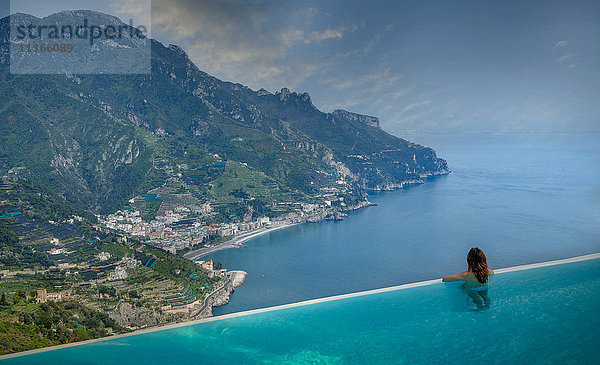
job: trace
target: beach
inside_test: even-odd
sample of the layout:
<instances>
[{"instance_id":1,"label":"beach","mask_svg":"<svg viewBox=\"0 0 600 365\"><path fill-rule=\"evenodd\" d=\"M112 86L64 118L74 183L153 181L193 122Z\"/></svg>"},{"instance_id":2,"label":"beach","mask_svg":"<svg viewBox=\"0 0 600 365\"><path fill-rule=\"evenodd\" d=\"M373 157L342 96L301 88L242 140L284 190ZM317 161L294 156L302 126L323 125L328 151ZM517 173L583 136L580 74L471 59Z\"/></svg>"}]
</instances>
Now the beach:
<instances>
[{"instance_id":1,"label":"beach","mask_svg":"<svg viewBox=\"0 0 600 365\"><path fill-rule=\"evenodd\" d=\"M227 249L246 247L242 243L253 238L278 230L296 225L301 223L283 223L281 224L274 225L267 227L263 227L256 230L235 236L231 239L216 246L212 247L205 247L191 251L185 254L184 257L192 261L213 253L216 252Z\"/></svg>"}]
</instances>

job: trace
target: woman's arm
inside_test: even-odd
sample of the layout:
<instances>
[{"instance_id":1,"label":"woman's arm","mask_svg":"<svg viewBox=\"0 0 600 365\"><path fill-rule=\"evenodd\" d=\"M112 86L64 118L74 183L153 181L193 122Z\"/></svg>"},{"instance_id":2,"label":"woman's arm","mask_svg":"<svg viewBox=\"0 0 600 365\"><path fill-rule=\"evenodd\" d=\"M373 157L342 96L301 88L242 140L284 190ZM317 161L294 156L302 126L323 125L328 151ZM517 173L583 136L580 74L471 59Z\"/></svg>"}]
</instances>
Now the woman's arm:
<instances>
[{"instance_id":1,"label":"woman's arm","mask_svg":"<svg viewBox=\"0 0 600 365\"><path fill-rule=\"evenodd\" d=\"M468 273L468 271L464 271L466 272L458 273L459 274L445 276L442 280L443 282L458 281L465 280L466 277Z\"/></svg>"}]
</instances>

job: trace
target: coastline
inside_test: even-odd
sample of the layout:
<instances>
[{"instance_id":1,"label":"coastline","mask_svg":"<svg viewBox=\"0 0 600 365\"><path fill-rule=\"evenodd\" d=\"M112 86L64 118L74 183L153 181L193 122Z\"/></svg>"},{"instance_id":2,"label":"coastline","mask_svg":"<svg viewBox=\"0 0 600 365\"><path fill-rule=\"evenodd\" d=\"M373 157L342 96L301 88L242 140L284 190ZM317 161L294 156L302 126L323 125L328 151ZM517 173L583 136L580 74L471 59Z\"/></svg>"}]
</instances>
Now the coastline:
<instances>
[{"instance_id":1,"label":"coastline","mask_svg":"<svg viewBox=\"0 0 600 365\"><path fill-rule=\"evenodd\" d=\"M341 220L348 215L344 212L349 212L372 206L378 205L366 200L364 200L353 206L347 207L339 211L332 215L323 215L306 218L301 221L291 222L287 222L267 227L263 227L253 231L236 236L214 247L204 247L187 252L182 256L185 258L193 261L218 251L229 249L246 247L243 243L249 240L274 231L302 224L311 223L315 223L330 219Z\"/></svg>"},{"instance_id":2,"label":"coastline","mask_svg":"<svg viewBox=\"0 0 600 365\"><path fill-rule=\"evenodd\" d=\"M0 356L0 361L6 359L29 355L66 348L137 335L172 329L233 318L246 316L297 307L310 305L338 300L388 292L442 283L441 278L436 279L411 283L371 290L351 293L309 300L293 303L228 314L189 321L151 327L124 334L71 343L19 352ZM600 253L594 253L586 255L543 262L498 269L494 270L498 274L558 265L600 259Z\"/></svg>"},{"instance_id":3,"label":"coastline","mask_svg":"<svg viewBox=\"0 0 600 365\"><path fill-rule=\"evenodd\" d=\"M185 258L194 261L200 258L219 251L232 248L237 248L246 247L242 243L259 236L278 230L301 224L302 223L283 223L275 226L263 227L253 231L242 234L220 244L214 247L204 247L188 252L182 256Z\"/></svg>"},{"instance_id":4,"label":"coastline","mask_svg":"<svg viewBox=\"0 0 600 365\"><path fill-rule=\"evenodd\" d=\"M347 207L332 214L313 216L300 221L278 223L267 227L262 227L256 230L250 232L246 232L230 239L214 247L204 247L188 252L182 256L190 261L196 261L201 258L216 252L228 249L247 247L243 243L249 240L271 232L301 224L314 223L330 219L341 220L349 215L345 213L376 205L367 200L364 200L355 205ZM235 273L243 274L243 279L236 283L230 280L221 287L210 294L205 300L201 308L190 318L209 318L213 317L212 308L219 306L226 305L229 301L230 296L236 288L240 286L244 283L247 273L243 271L231 271Z\"/></svg>"},{"instance_id":5,"label":"coastline","mask_svg":"<svg viewBox=\"0 0 600 365\"><path fill-rule=\"evenodd\" d=\"M228 280L223 285L212 292L202 301L202 306L195 314L191 315L190 320L193 320L199 318L208 318L213 316L212 308L227 304L229 301L230 296L235 289L243 284L247 276L247 272L239 270L234 270L229 272L228 273Z\"/></svg>"}]
</instances>

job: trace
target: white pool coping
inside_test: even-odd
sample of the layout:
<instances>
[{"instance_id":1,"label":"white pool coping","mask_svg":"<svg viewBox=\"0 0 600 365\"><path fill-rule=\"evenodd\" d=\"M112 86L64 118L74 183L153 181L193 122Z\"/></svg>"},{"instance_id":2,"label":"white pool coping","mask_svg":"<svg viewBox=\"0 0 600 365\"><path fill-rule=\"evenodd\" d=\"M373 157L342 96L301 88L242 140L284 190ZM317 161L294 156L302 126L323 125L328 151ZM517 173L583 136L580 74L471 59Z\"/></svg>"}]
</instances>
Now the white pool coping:
<instances>
[{"instance_id":1,"label":"white pool coping","mask_svg":"<svg viewBox=\"0 0 600 365\"><path fill-rule=\"evenodd\" d=\"M165 325L140 330L130 333L78 342L31 350L10 354L0 356L0 360L29 355L42 352L50 351L88 344L103 341L112 340L137 335L183 327L199 324L269 312L304 306L334 301L342 299L352 298L406 289L430 285L442 282L441 279L436 279L405 284L377 289L332 296L275 306L245 311L191 321ZM517 266L493 270L497 274L512 272L584 261L598 259L600 259L600 253L596 253L564 259Z\"/></svg>"}]
</instances>

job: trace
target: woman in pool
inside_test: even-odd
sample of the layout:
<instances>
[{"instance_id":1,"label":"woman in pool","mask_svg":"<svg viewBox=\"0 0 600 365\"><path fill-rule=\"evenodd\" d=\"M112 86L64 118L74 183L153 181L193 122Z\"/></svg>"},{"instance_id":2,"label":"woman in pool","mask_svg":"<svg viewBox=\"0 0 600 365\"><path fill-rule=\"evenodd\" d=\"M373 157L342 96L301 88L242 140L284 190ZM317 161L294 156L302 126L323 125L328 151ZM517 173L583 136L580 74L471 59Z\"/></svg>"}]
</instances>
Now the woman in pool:
<instances>
[{"instance_id":1,"label":"woman in pool","mask_svg":"<svg viewBox=\"0 0 600 365\"><path fill-rule=\"evenodd\" d=\"M488 267L486 257L482 250L476 247L470 250L467 256L468 271L467 271L453 275L445 276L442 280L443 282L456 281L465 281L464 288L467 293L480 310L481 309L489 306L488 291L488 285L489 277L494 274L493 270Z\"/></svg>"}]
</instances>

